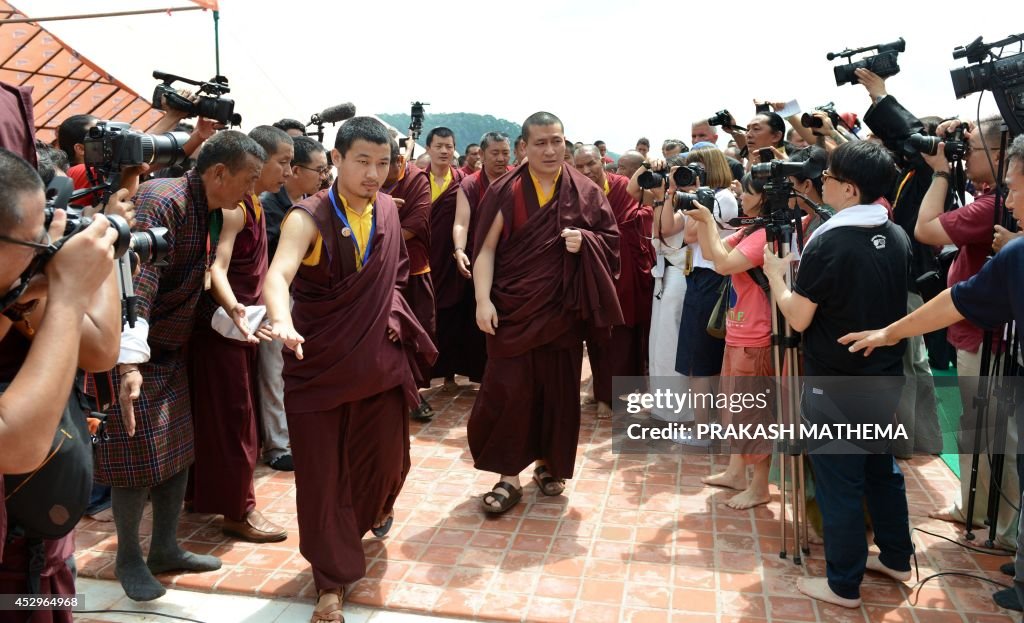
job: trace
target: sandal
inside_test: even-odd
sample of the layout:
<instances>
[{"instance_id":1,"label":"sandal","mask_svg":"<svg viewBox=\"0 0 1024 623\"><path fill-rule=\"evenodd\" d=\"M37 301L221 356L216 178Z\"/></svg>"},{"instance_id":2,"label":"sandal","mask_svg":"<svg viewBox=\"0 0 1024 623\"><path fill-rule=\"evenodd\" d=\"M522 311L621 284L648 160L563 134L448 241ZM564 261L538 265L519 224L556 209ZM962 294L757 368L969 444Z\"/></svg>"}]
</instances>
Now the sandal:
<instances>
[{"instance_id":1,"label":"sandal","mask_svg":"<svg viewBox=\"0 0 1024 623\"><path fill-rule=\"evenodd\" d=\"M411 415L412 419L422 422L430 422L433 418L435 414L431 406L427 403L425 399L421 397L420 403L416 408L412 410Z\"/></svg>"},{"instance_id":2,"label":"sandal","mask_svg":"<svg viewBox=\"0 0 1024 623\"><path fill-rule=\"evenodd\" d=\"M543 494L549 496L557 496L563 493L565 488L565 479L555 479L546 465L539 465L534 470L533 479L540 489Z\"/></svg>"},{"instance_id":3,"label":"sandal","mask_svg":"<svg viewBox=\"0 0 1024 623\"><path fill-rule=\"evenodd\" d=\"M339 601L319 609L315 605L311 618L310 623L317 623L320 621L329 621L333 623L344 623L345 619L342 611L343 607L343 589L337 589L334 591L317 591L317 603L319 603L319 599L324 593L333 592L338 595Z\"/></svg>"},{"instance_id":4,"label":"sandal","mask_svg":"<svg viewBox=\"0 0 1024 623\"><path fill-rule=\"evenodd\" d=\"M522 488L514 486L504 481L500 481L494 485L491 491L487 492L481 499L481 505L484 512L491 514L503 514L516 505L522 499ZM499 503L498 508L491 505L495 502Z\"/></svg>"},{"instance_id":5,"label":"sandal","mask_svg":"<svg viewBox=\"0 0 1024 623\"><path fill-rule=\"evenodd\" d=\"M377 527L372 527L371 531L374 536L378 538L382 538L387 535L393 525L394 517L393 513L390 513L385 521Z\"/></svg>"}]
</instances>

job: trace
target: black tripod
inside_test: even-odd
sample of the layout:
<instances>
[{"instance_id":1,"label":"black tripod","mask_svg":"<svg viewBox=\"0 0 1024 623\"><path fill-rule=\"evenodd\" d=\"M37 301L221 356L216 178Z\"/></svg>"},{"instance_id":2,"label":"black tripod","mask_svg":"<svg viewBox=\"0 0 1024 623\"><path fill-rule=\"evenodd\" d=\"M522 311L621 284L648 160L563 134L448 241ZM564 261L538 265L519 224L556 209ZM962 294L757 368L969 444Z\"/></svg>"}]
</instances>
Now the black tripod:
<instances>
[{"instance_id":1,"label":"black tripod","mask_svg":"<svg viewBox=\"0 0 1024 623\"><path fill-rule=\"evenodd\" d=\"M788 176L791 172L780 166L770 166L770 177L763 190L766 200L763 216L752 219L740 219L741 224L764 225L767 239L777 257L786 257L794 248L801 251L803 244L802 209L790 206L791 197L800 197L825 220L832 215L803 195L795 192ZM775 374L775 411L777 421L783 430L800 430L801 374L799 352L800 335L790 325L769 293L772 304L772 352ZM803 454L803 445L798 439L785 439L778 442L776 449L779 459L781 505L780 522L781 545L780 558L788 558L788 538L786 527L788 498L793 510L793 541L795 548L793 559L795 564L802 564L802 556L809 553ZM786 281L792 285L795 280L795 268L791 263ZM792 486L787 481L787 473L792 474ZM771 165L783 164L777 161Z\"/></svg>"},{"instance_id":2,"label":"black tripod","mask_svg":"<svg viewBox=\"0 0 1024 623\"><path fill-rule=\"evenodd\" d=\"M1019 365L1016 356L1018 345L1015 324L1011 322L999 331L984 331L978 385L978 389L972 403L976 417L968 498L965 513L966 530L965 539L970 541L975 539L973 517L983 436L988 441L986 430L990 405L996 403L992 440L998 444L1003 444L1006 438L1008 419L1014 408L1014 395L1012 378L1019 374ZM998 519L1005 460L1004 449L1001 445L995 448L985 448L990 464L989 498L986 514L990 532L984 544L986 548L994 548L998 529ZM1003 202L1004 158L1000 157L995 177L996 183L994 218L994 223L1012 231L1016 230L1016 224L1011 214L1006 211ZM1004 155L1008 140L1008 129L1004 123L1001 134L999 153Z\"/></svg>"}]
</instances>

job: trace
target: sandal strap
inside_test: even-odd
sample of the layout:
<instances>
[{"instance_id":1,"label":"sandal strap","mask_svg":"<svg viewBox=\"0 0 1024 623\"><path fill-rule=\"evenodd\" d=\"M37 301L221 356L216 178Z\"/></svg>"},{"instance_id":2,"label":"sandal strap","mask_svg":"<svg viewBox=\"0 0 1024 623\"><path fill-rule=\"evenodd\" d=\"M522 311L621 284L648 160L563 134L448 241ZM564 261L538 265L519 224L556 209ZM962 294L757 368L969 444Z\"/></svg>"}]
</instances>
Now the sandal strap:
<instances>
[{"instance_id":1,"label":"sandal strap","mask_svg":"<svg viewBox=\"0 0 1024 623\"><path fill-rule=\"evenodd\" d=\"M485 496L489 495L496 501L500 503L512 497L518 490L516 487L504 481L498 481Z\"/></svg>"}]
</instances>

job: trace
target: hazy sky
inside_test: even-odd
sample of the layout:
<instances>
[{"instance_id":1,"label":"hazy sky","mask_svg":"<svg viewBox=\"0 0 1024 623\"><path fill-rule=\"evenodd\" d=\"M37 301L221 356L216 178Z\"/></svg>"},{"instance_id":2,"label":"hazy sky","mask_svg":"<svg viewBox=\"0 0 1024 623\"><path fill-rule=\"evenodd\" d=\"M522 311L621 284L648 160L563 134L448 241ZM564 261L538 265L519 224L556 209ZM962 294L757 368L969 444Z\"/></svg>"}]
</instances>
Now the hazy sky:
<instances>
[{"instance_id":1,"label":"hazy sky","mask_svg":"<svg viewBox=\"0 0 1024 623\"><path fill-rule=\"evenodd\" d=\"M474 112L519 121L539 109L560 115L571 140L604 139L613 152L629 149L642 134L656 144L674 136L690 142L690 122L727 107L743 125L754 115L751 99L798 100L805 110L830 101L862 116L869 102L861 85L837 87L825 53L906 38L907 50L898 57L902 72L888 80L888 90L917 115L975 115L977 96L955 101L948 71L964 62L952 60L951 50L981 35L993 41L1024 25L997 18L1013 4L982 0L960 5L941 19L910 3L863 0L854 4L778 3L774 12L768 3L742 0L718 5L692 2L611 2L606 0L426 1L329 2L324 0L253 1L220 0L221 70L229 79L244 129L286 116L308 121L311 114L338 102L353 101L360 113L407 112L412 100L429 102L428 112ZM153 94L152 69L208 80L214 72L212 13L188 13L45 23L44 27L147 98ZM187 5L186 0L12 0L20 11L36 16ZM996 111L989 95L982 102L982 115Z\"/></svg>"}]
</instances>

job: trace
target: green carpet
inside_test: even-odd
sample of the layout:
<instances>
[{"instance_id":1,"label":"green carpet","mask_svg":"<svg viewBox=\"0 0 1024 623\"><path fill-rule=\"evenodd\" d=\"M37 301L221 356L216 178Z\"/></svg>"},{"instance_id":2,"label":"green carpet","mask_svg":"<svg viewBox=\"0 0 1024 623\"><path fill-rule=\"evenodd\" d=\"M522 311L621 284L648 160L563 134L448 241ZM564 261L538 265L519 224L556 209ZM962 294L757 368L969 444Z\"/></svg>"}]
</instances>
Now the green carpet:
<instances>
[{"instance_id":1,"label":"green carpet","mask_svg":"<svg viewBox=\"0 0 1024 623\"><path fill-rule=\"evenodd\" d=\"M960 473L955 432L957 430L962 412L962 406L959 389L956 383L956 369L951 367L946 371L932 370L935 379L938 417L943 436L943 453L940 457L959 479Z\"/></svg>"}]
</instances>

